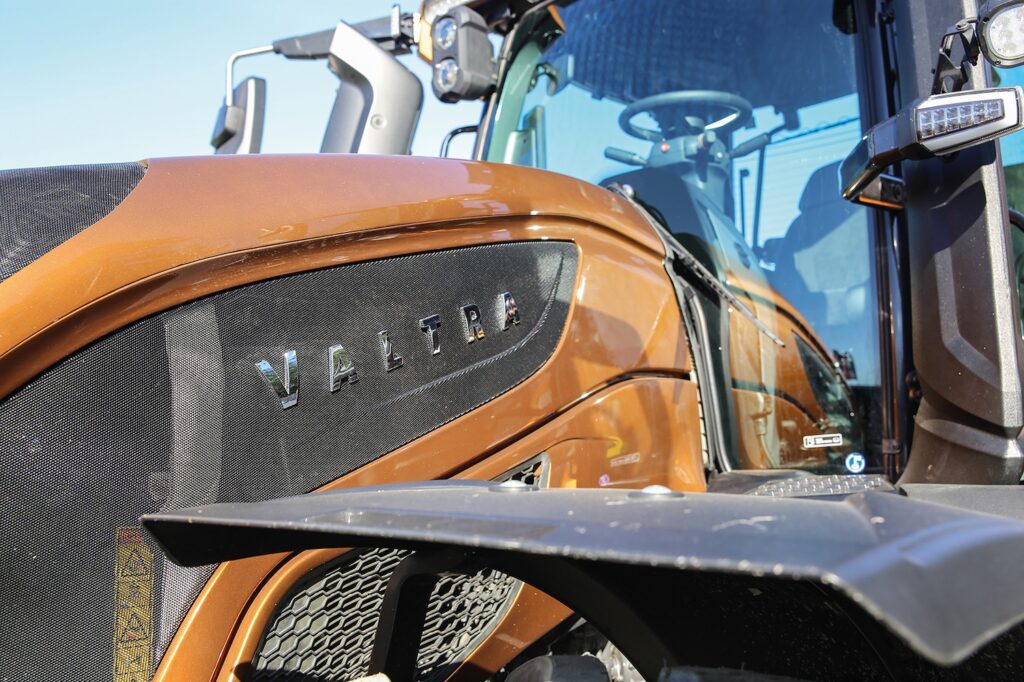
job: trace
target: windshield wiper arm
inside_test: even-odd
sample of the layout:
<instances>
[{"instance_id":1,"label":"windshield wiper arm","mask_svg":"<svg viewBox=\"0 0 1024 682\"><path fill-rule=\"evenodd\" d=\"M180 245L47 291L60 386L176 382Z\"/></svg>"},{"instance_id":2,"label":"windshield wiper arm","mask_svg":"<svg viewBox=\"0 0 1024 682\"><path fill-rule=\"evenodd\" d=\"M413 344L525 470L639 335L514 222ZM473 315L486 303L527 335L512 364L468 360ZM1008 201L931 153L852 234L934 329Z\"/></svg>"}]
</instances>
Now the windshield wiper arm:
<instances>
[{"instance_id":1,"label":"windshield wiper arm","mask_svg":"<svg viewBox=\"0 0 1024 682\"><path fill-rule=\"evenodd\" d=\"M633 190L617 183L612 183L606 187L625 198L636 208L658 234L672 257L723 301L734 308L763 334L780 347L785 347L784 341L759 319L754 312L691 253L676 240L662 223L656 219L646 207L637 199Z\"/></svg>"}]
</instances>

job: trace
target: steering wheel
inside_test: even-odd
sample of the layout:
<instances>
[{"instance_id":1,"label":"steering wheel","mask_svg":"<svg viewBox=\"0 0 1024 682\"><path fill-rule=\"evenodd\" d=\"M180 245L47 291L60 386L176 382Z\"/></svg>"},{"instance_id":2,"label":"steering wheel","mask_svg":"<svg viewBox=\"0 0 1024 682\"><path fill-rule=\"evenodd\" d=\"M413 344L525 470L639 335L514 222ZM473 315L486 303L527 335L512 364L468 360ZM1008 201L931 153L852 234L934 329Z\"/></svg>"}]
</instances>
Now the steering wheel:
<instances>
[{"instance_id":1,"label":"steering wheel","mask_svg":"<svg viewBox=\"0 0 1024 682\"><path fill-rule=\"evenodd\" d=\"M726 115L705 125L704 130L709 130L724 134L743 126L750 120L752 109L750 102L740 96L721 91L707 90L677 90L663 93L638 100L626 106L619 116L618 123L625 132L634 137L657 143L665 140L663 131L640 127L632 122L632 118L641 113L650 113L659 108L702 105L730 110Z\"/></svg>"}]
</instances>

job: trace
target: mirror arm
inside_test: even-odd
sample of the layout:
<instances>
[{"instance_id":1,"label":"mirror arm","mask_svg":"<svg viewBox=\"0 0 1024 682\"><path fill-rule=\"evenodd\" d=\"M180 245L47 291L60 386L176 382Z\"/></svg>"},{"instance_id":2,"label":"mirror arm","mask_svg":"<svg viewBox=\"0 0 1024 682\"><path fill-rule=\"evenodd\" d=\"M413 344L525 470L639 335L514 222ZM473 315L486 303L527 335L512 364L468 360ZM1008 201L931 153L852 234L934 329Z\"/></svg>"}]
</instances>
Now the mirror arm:
<instances>
[{"instance_id":1,"label":"mirror arm","mask_svg":"<svg viewBox=\"0 0 1024 682\"><path fill-rule=\"evenodd\" d=\"M378 45L383 50L397 56L408 54L416 41L416 27L418 23L418 14L410 13L401 13L396 5L390 16L373 19L350 25L350 27ZM322 31L276 40L272 45L274 52L290 59L325 59L329 57L331 44L337 29L331 28Z\"/></svg>"},{"instance_id":2,"label":"mirror arm","mask_svg":"<svg viewBox=\"0 0 1024 682\"><path fill-rule=\"evenodd\" d=\"M274 51L274 45L268 45L235 52L228 57L226 65L226 81L225 106L229 107L233 106L234 80L233 68L235 64L239 59L262 54L269 53Z\"/></svg>"},{"instance_id":3,"label":"mirror arm","mask_svg":"<svg viewBox=\"0 0 1024 682\"><path fill-rule=\"evenodd\" d=\"M274 52L283 56L288 59L325 59L329 56L330 45L336 29L332 28L322 31L275 40L272 45Z\"/></svg>"},{"instance_id":4,"label":"mirror arm","mask_svg":"<svg viewBox=\"0 0 1024 682\"><path fill-rule=\"evenodd\" d=\"M381 48L379 44L351 25L339 21L331 43L328 60L330 69L339 79L339 86L320 152L349 153L408 154L422 105L423 89L419 79L397 60L394 54Z\"/></svg>"}]
</instances>

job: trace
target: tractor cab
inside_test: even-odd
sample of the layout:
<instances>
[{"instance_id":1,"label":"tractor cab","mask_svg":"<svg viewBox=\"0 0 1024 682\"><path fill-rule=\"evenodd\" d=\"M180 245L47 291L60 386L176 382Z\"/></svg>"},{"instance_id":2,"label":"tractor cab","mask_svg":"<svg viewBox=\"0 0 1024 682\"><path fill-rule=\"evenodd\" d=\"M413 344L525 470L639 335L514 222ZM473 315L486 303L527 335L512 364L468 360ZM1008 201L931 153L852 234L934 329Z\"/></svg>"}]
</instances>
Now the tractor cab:
<instances>
[{"instance_id":1,"label":"tractor cab","mask_svg":"<svg viewBox=\"0 0 1024 682\"><path fill-rule=\"evenodd\" d=\"M844 201L839 193L838 164L858 140L869 117L858 66L864 59L866 26L859 32L852 4L772 2L752 13L747 3L582 0L525 17L509 36L508 65L481 135L480 153L487 160L544 168L626 191L737 301L722 299L706 282L698 283L695 304L709 329L705 383L714 385L713 465L720 469L806 468L821 473L880 473L884 469L880 308L879 215Z\"/></svg>"},{"instance_id":2,"label":"tractor cab","mask_svg":"<svg viewBox=\"0 0 1024 682\"><path fill-rule=\"evenodd\" d=\"M235 53L228 61L227 95L212 141L218 153L259 152L264 85L251 77L234 88L232 69L238 58L272 51L291 59L324 59L341 82L321 152L408 153L423 95L419 82L395 57L415 53L431 65L430 90L443 102L482 101L480 122L453 128L441 146L444 157L455 134L475 133L474 159L555 171L619 193L644 211L665 240L670 274L687 282L681 295L702 403L705 466L710 475L750 469L883 476L894 482L910 468L912 479L1016 483L1024 458L1015 436L1023 423L1020 335L1006 336L999 328L1022 329L1018 287L1024 267L1024 217L1008 206L1020 193L1019 142L1008 140L1005 172L997 146L982 144L1019 129L1018 4L1004 0L987 2L973 15L919 0L904 3L869 0L766 0L754 10L741 0L544 0L426 0L414 14L395 8L389 17L276 41L271 45Z\"/></svg>"}]
</instances>

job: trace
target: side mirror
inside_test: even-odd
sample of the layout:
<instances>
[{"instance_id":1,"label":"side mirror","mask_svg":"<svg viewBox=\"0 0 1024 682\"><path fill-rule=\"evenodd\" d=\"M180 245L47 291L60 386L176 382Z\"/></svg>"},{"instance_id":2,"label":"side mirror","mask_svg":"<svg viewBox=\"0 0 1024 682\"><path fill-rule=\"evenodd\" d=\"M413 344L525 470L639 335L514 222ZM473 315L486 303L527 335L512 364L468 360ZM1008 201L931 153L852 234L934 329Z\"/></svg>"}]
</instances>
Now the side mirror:
<instances>
[{"instance_id":1,"label":"side mirror","mask_svg":"<svg viewBox=\"0 0 1024 682\"><path fill-rule=\"evenodd\" d=\"M885 168L899 161L924 159L948 154L987 142L1024 128L1024 88L1016 87L994 88L935 95L918 100L895 116L873 127L862 139L840 166L840 177L843 199L859 203L894 205L899 201L885 201L886 184L877 181Z\"/></svg>"},{"instance_id":2,"label":"side mirror","mask_svg":"<svg viewBox=\"0 0 1024 682\"><path fill-rule=\"evenodd\" d=\"M230 102L226 101L219 111L210 144L215 148L215 154L247 154L258 153L261 147L266 97L266 80L259 78L251 77L246 79L235 88Z\"/></svg>"},{"instance_id":3,"label":"side mirror","mask_svg":"<svg viewBox=\"0 0 1024 682\"><path fill-rule=\"evenodd\" d=\"M432 87L435 95L443 101L449 103L470 99L478 99L489 93L496 83L496 70L486 21L476 11L464 6L455 6L447 13L435 19L430 31L431 57L433 68Z\"/></svg>"}]
</instances>

